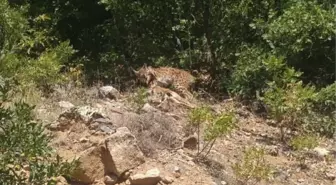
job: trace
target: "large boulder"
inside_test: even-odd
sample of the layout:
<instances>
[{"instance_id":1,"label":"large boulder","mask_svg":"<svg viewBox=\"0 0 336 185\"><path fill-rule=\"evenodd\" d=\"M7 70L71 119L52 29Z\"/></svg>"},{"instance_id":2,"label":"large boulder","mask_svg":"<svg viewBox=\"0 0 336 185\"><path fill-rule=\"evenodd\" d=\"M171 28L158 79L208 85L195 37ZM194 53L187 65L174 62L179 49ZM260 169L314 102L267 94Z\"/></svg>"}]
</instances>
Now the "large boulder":
<instances>
[{"instance_id":1,"label":"large boulder","mask_svg":"<svg viewBox=\"0 0 336 185\"><path fill-rule=\"evenodd\" d=\"M78 158L79 166L73 176L77 181L85 183L93 183L96 179L100 179L104 177L105 173L105 165L103 161L102 162L103 154L103 149L99 147L93 147L88 149L82 153L80 155Z\"/></svg>"},{"instance_id":2,"label":"large boulder","mask_svg":"<svg viewBox=\"0 0 336 185\"><path fill-rule=\"evenodd\" d=\"M107 174L111 174L117 177L121 177L123 173L131 169L136 167L145 162L144 155L140 150L137 144L136 138L130 132L127 127L119 127L115 133L109 136L103 140L96 146L88 149L79 155L78 159L79 163L79 169L75 172L74 177L77 181L85 183L92 183L96 180L103 179Z\"/></svg>"},{"instance_id":3,"label":"large boulder","mask_svg":"<svg viewBox=\"0 0 336 185\"><path fill-rule=\"evenodd\" d=\"M131 133L127 127L121 127L116 130L116 133L113 134L105 139L104 143L100 144L105 146L109 154L113 161L113 168L111 168L112 172L118 176L119 176L123 173L128 170L136 167L145 162L144 156L137 144L137 142L135 136L131 134Z\"/></svg>"}]
</instances>

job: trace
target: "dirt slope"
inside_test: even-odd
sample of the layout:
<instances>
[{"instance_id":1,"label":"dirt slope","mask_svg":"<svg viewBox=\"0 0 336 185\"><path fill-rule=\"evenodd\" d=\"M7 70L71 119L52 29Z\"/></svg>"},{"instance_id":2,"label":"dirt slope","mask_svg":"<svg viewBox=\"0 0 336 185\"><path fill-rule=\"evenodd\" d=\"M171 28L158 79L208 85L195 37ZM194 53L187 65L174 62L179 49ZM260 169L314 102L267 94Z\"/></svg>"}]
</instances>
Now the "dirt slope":
<instances>
[{"instance_id":1,"label":"dirt slope","mask_svg":"<svg viewBox=\"0 0 336 185\"><path fill-rule=\"evenodd\" d=\"M246 108L231 101L221 102L209 105L215 110L220 111L235 108L236 116L239 120L238 127L233 133L217 140L212 150L206 158L201 160L193 160L197 151L181 147L182 141L188 136L186 130L188 109L181 107L172 107L168 112L155 108L153 104L141 111L136 111L129 102L129 95L121 95L117 100L99 99L97 91L87 89L68 96L59 94L55 98L46 100L38 105L37 116L48 123L52 123L49 129L53 136L52 145L63 158L70 159L80 156L83 151L99 146L102 141L115 133L117 128L127 127L136 139L137 146L145 157L145 161L136 167L128 170L130 178L135 174L143 174L152 169L159 169L162 184L162 178L168 178L167 184L186 185L243 184L236 177L232 169L232 165L242 160L243 152L246 147L257 146L265 148L266 152L265 159L273 167L273 178L268 182L260 181L256 184L272 184L277 185L284 184L293 185L297 184L308 185L330 185L335 183L335 162L319 157L314 152L307 160L308 169L300 169L298 161L293 156L294 152L285 144L280 142L277 128L266 123L270 122L251 113ZM98 115L88 114L86 119L74 119L61 113L70 110L72 106L64 106L64 100L72 103L77 107L85 107ZM334 141L329 139L323 139L318 146L325 149L329 152L329 160L335 157ZM104 179L97 179L90 184L130 184L127 176L123 181L120 175L118 182L110 183ZM82 184L79 182L69 182L71 184Z\"/></svg>"}]
</instances>

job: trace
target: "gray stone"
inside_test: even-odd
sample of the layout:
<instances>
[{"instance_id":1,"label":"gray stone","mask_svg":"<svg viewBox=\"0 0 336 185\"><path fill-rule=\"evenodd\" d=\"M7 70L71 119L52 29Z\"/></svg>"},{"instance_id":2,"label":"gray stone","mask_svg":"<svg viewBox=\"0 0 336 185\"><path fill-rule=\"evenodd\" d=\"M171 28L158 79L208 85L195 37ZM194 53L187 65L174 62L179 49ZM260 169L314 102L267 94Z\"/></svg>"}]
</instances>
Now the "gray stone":
<instances>
[{"instance_id":1,"label":"gray stone","mask_svg":"<svg viewBox=\"0 0 336 185\"><path fill-rule=\"evenodd\" d=\"M149 170L145 173L147 174L136 174L130 177L130 179L129 179L132 185L155 185L159 183L161 181L160 172L157 168L155 168L153 169Z\"/></svg>"},{"instance_id":2,"label":"gray stone","mask_svg":"<svg viewBox=\"0 0 336 185\"><path fill-rule=\"evenodd\" d=\"M104 87L100 87L98 91L99 98L117 99L118 97L119 99L120 95L119 91L112 86L102 86Z\"/></svg>"},{"instance_id":3,"label":"gray stone","mask_svg":"<svg viewBox=\"0 0 336 185\"><path fill-rule=\"evenodd\" d=\"M75 107L73 104L67 101L62 101L58 102L58 103L61 108L69 109Z\"/></svg>"},{"instance_id":4,"label":"gray stone","mask_svg":"<svg viewBox=\"0 0 336 185\"><path fill-rule=\"evenodd\" d=\"M324 157L328 155L330 153L327 149L319 147L316 147L312 150L320 157Z\"/></svg>"}]
</instances>

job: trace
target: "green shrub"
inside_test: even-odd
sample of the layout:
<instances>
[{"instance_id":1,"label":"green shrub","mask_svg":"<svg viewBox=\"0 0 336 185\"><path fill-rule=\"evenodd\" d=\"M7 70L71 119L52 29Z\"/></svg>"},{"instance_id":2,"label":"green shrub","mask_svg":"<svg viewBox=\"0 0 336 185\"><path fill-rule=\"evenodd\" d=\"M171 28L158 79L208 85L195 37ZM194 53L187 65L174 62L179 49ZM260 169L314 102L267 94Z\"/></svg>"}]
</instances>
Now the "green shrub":
<instances>
[{"instance_id":1,"label":"green shrub","mask_svg":"<svg viewBox=\"0 0 336 185\"><path fill-rule=\"evenodd\" d=\"M5 0L0 0L0 51L6 51L6 52L11 50L16 46L22 37L23 35L22 33L28 29L28 21L24 16L23 14L27 11L27 8L23 6L19 9L10 8L9 1Z\"/></svg>"},{"instance_id":2,"label":"green shrub","mask_svg":"<svg viewBox=\"0 0 336 185\"><path fill-rule=\"evenodd\" d=\"M304 135L300 135L295 137L291 139L290 144L290 145L294 150L298 150L311 149L315 148L318 144L318 137L314 135L310 134L306 134Z\"/></svg>"},{"instance_id":3,"label":"green shrub","mask_svg":"<svg viewBox=\"0 0 336 185\"><path fill-rule=\"evenodd\" d=\"M139 87L141 88L138 88L134 94L127 100L134 105L137 111L139 111L147 102L148 92L147 94L147 89L143 87Z\"/></svg>"},{"instance_id":4,"label":"green shrub","mask_svg":"<svg viewBox=\"0 0 336 185\"><path fill-rule=\"evenodd\" d=\"M306 159L306 151L310 150L318 146L319 139L317 136L310 134L307 134L298 136L292 138L290 142L290 146L297 152L295 155L295 156L299 161L301 167L306 167L305 163Z\"/></svg>"},{"instance_id":5,"label":"green shrub","mask_svg":"<svg viewBox=\"0 0 336 185\"><path fill-rule=\"evenodd\" d=\"M303 130L310 132L317 133L331 138L335 136L334 135L336 130L336 120L335 115L332 111L328 114L321 114L320 112L316 111L309 111L309 112L304 118L303 116L304 121Z\"/></svg>"},{"instance_id":6,"label":"green shrub","mask_svg":"<svg viewBox=\"0 0 336 185\"><path fill-rule=\"evenodd\" d=\"M256 181L258 182L262 180L269 180L272 176L272 169L270 165L266 162L265 157L265 150L261 148L254 147L250 147L244 151L244 154L243 159L240 160L232 166L234 171L234 172L238 178L246 183L250 182L251 181Z\"/></svg>"},{"instance_id":7,"label":"green shrub","mask_svg":"<svg viewBox=\"0 0 336 185\"><path fill-rule=\"evenodd\" d=\"M315 87L308 85L304 86L301 81L289 83L284 86L278 86L275 82L269 83L269 87L265 92L264 97L260 98L268 107L270 116L278 123L281 131L281 138L284 139L284 128L297 129L304 133L308 133L312 132L321 134L330 137L334 135L336 129L335 116L333 113L333 109L335 102L334 96L335 98L334 84L320 90L321 91L316 91Z\"/></svg>"},{"instance_id":8,"label":"green shrub","mask_svg":"<svg viewBox=\"0 0 336 185\"><path fill-rule=\"evenodd\" d=\"M313 83L318 87L322 87L333 82L335 79L335 35L336 33L334 20L336 13L334 5L327 1L303 1L290 1L284 2L283 14L276 16L269 21L262 37L263 37L275 53L286 56L287 64L303 72L302 80Z\"/></svg>"},{"instance_id":9,"label":"green shrub","mask_svg":"<svg viewBox=\"0 0 336 185\"><path fill-rule=\"evenodd\" d=\"M0 135L0 180L4 185L9 184L33 184L37 185L42 184L52 184L57 176L63 175L68 177L71 176L72 172L76 167L77 161L69 162L63 162L59 156L55 158L52 150L48 145L50 138L44 131L44 127L42 123L34 121L32 114L34 107L22 102L14 103L12 107L8 108L5 108L4 103L6 102L10 103L10 99L7 99L7 93L10 89L8 87L8 81L0 77L0 87L1 97L0 113L1 121L0 126L1 130Z\"/></svg>"},{"instance_id":10,"label":"green shrub","mask_svg":"<svg viewBox=\"0 0 336 185\"><path fill-rule=\"evenodd\" d=\"M64 42L54 48L49 49L40 55L37 60L32 60L28 61L28 65L23 69L21 71L21 76L22 74L21 80L28 84L32 83L38 85L36 86L42 89L49 88L54 85L59 83L64 82L65 78L59 73L61 66L67 62L74 52L73 48L69 44L69 42Z\"/></svg>"},{"instance_id":11,"label":"green shrub","mask_svg":"<svg viewBox=\"0 0 336 185\"><path fill-rule=\"evenodd\" d=\"M268 87L267 82L274 81L278 84L285 84L302 75L292 69L287 67L282 57L277 57L271 54L267 54L264 50L254 47L244 49L246 50L239 54L239 57L231 78L231 82L229 85L229 91L235 95L244 98L255 98L257 91L261 92Z\"/></svg>"},{"instance_id":12,"label":"green shrub","mask_svg":"<svg viewBox=\"0 0 336 185\"><path fill-rule=\"evenodd\" d=\"M284 140L284 128L294 128L298 129L303 128L306 118L311 110L312 106L311 100L315 98L316 95L314 86L303 86L301 81L289 83L283 87L279 86L274 82L269 83L269 88L265 92L264 97L261 98L268 107L271 118L273 118L279 126L281 133L281 139Z\"/></svg>"},{"instance_id":13,"label":"green shrub","mask_svg":"<svg viewBox=\"0 0 336 185\"><path fill-rule=\"evenodd\" d=\"M235 122L236 122L234 114L232 112L226 113L222 113L218 115L212 113L209 107L199 107L191 110L189 114L189 122L192 126L196 128L198 133L197 135L198 137L198 141L200 141L200 137L201 133L200 134L202 124L205 124L204 137L204 139L206 142L202 149L200 147L200 142L198 142L198 145L197 156L201 155L206 149L209 150L205 153L205 157L210 152L217 138L221 137L223 135L230 134L235 127Z\"/></svg>"},{"instance_id":14,"label":"green shrub","mask_svg":"<svg viewBox=\"0 0 336 185\"><path fill-rule=\"evenodd\" d=\"M336 105L336 82L334 82L334 83L324 88L323 88L319 91L318 91L317 95L313 101L314 101L314 106L315 110L324 114L331 114L335 111Z\"/></svg>"}]
</instances>

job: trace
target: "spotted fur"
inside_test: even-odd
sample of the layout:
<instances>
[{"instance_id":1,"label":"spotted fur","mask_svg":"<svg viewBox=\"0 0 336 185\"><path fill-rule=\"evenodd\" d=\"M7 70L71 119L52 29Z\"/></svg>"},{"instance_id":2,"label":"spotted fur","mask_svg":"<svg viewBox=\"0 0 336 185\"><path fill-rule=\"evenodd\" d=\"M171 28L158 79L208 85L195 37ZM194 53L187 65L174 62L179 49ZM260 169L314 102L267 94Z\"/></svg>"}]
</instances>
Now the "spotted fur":
<instances>
[{"instance_id":1,"label":"spotted fur","mask_svg":"<svg viewBox=\"0 0 336 185\"><path fill-rule=\"evenodd\" d=\"M195 77L192 75L187 71L175 68L169 67L162 67L154 68L149 66L149 68L145 65L138 70L139 71L133 70L137 77L139 81L143 82L144 83L150 87L157 86L163 87L165 88L169 88L177 93L181 96L185 98L190 99L193 97L192 93L190 91L192 90L195 83Z\"/></svg>"}]
</instances>

